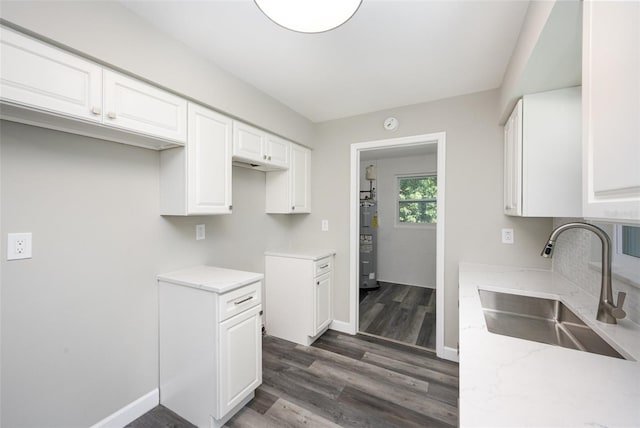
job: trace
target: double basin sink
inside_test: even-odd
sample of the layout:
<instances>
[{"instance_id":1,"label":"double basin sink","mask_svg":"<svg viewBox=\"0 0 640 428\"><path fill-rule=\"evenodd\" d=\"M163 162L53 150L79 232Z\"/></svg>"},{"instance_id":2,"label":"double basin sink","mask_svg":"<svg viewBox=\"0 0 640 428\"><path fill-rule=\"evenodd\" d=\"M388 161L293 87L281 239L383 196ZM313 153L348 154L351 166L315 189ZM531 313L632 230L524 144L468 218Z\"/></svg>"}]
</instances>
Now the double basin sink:
<instances>
[{"instance_id":1,"label":"double basin sink","mask_svg":"<svg viewBox=\"0 0 640 428\"><path fill-rule=\"evenodd\" d=\"M622 359L626 359L612 347L559 300L524 296L485 290L479 290L480 298L487 327L490 332L494 333L563 347Z\"/></svg>"}]
</instances>

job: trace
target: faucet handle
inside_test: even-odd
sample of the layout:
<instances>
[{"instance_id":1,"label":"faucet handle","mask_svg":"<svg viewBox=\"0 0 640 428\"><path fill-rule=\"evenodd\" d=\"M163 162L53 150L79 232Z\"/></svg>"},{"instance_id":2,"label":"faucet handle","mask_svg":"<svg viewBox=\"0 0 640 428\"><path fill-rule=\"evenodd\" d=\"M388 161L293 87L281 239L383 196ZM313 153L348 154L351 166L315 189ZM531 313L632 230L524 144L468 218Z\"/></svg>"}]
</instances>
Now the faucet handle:
<instances>
[{"instance_id":1,"label":"faucet handle","mask_svg":"<svg viewBox=\"0 0 640 428\"><path fill-rule=\"evenodd\" d=\"M626 312L622 309L626 298L626 292L619 292L618 295L617 303L613 308L611 312L612 316L616 318L617 319L621 319L625 317L626 316Z\"/></svg>"}]
</instances>

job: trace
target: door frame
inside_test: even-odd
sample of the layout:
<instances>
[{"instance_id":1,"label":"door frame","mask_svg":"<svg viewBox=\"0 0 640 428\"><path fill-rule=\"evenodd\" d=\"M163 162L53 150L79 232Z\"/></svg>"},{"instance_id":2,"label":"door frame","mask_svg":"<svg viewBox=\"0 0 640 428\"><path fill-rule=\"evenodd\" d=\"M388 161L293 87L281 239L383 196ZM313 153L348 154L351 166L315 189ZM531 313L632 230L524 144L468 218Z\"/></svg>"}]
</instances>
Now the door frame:
<instances>
[{"instance_id":1,"label":"door frame","mask_svg":"<svg viewBox=\"0 0 640 428\"><path fill-rule=\"evenodd\" d=\"M455 355L445 349L444 342L444 281L445 219L445 156L446 132L440 132L413 136L370 141L351 144L350 191L350 276L349 285L350 289L349 332L355 335L359 330L359 304L358 289L359 267L358 258L359 246L359 225L360 155L364 150L407 147L436 144L437 150L437 181L438 185L437 196L436 255L436 353L439 358L455 359Z\"/></svg>"}]
</instances>

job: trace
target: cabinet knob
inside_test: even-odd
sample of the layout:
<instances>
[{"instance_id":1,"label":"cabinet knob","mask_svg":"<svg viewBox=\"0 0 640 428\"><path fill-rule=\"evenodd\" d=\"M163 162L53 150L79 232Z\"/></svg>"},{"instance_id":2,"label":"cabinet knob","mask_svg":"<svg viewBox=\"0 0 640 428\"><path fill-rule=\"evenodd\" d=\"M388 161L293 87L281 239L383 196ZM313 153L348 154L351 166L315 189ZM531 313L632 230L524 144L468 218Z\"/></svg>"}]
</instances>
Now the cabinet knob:
<instances>
[{"instance_id":1,"label":"cabinet knob","mask_svg":"<svg viewBox=\"0 0 640 428\"><path fill-rule=\"evenodd\" d=\"M265 155L267 154L263 155L263 159L266 160L267 160L267 155Z\"/></svg>"},{"instance_id":2,"label":"cabinet knob","mask_svg":"<svg viewBox=\"0 0 640 428\"><path fill-rule=\"evenodd\" d=\"M295 206L292 206L291 209L294 210L295 210Z\"/></svg>"},{"instance_id":3,"label":"cabinet knob","mask_svg":"<svg viewBox=\"0 0 640 428\"><path fill-rule=\"evenodd\" d=\"M232 210L232 207L234 206L230 205L229 206L229 210Z\"/></svg>"},{"instance_id":4,"label":"cabinet knob","mask_svg":"<svg viewBox=\"0 0 640 428\"><path fill-rule=\"evenodd\" d=\"M269 162L272 158L271 156L268 156L268 157Z\"/></svg>"},{"instance_id":5,"label":"cabinet knob","mask_svg":"<svg viewBox=\"0 0 640 428\"><path fill-rule=\"evenodd\" d=\"M320 285L320 281L317 281L317 285Z\"/></svg>"},{"instance_id":6,"label":"cabinet knob","mask_svg":"<svg viewBox=\"0 0 640 428\"><path fill-rule=\"evenodd\" d=\"M116 119L116 113L114 112L108 112L108 114L107 115L109 119Z\"/></svg>"},{"instance_id":7,"label":"cabinet knob","mask_svg":"<svg viewBox=\"0 0 640 428\"><path fill-rule=\"evenodd\" d=\"M101 109L98 107L92 107L91 112L92 114L98 116L96 115L101 115Z\"/></svg>"}]
</instances>

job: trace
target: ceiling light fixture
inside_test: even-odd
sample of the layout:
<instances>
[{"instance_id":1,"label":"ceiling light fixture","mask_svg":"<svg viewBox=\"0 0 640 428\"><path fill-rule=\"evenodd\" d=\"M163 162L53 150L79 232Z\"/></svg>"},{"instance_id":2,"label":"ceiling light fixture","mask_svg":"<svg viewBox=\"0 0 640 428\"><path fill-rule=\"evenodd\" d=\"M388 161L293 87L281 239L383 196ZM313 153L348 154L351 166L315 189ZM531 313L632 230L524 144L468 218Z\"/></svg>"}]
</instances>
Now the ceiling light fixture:
<instances>
[{"instance_id":1,"label":"ceiling light fixture","mask_svg":"<svg viewBox=\"0 0 640 428\"><path fill-rule=\"evenodd\" d=\"M360 6L362 0L255 0L256 5L267 17L280 26L297 32L308 33L318 33L328 31L339 27L351 18Z\"/></svg>"}]
</instances>

